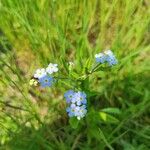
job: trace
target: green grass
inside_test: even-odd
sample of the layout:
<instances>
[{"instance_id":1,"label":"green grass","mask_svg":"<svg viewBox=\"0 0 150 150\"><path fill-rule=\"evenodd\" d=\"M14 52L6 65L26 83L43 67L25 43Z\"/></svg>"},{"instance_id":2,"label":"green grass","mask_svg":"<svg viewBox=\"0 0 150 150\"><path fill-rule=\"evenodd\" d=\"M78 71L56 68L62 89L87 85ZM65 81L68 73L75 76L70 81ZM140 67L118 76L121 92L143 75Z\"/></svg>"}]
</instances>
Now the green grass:
<instances>
[{"instance_id":1,"label":"green grass","mask_svg":"<svg viewBox=\"0 0 150 150\"><path fill-rule=\"evenodd\" d=\"M150 147L150 122L149 113L150 103L149 99L150 95L149 63L150 37L150 10L148 0L54 0L0 0L0 28L1 32L0 39L0 149L9 150L72 150L76 149L87 150L113 150L148 150ZM119 64L111 70L104 72L103 71L97 72L90 76L89 81L85 80L84 86L93 94L89 99L90 107L87 116L80 124L78 128L74 129L69 125L69 121L65 111L66 104L63 98L63 92L71 88L72 84L66 81L59 82L55 87L48 89L35 88L29 86L29 81L37 68L46 67L49 62L53 62L58 63L61 71L60 76L67 77L67 62L72 61L75 63L75 70L74 74L80 78L85 74L85 65L89 70L94 62L94 55L99 52L106 49L112 49L119 61ZM116 109L110 110L104 108L114 108ZM101 113L98 116L97 112Z\"/></svg>"}]
</instances>

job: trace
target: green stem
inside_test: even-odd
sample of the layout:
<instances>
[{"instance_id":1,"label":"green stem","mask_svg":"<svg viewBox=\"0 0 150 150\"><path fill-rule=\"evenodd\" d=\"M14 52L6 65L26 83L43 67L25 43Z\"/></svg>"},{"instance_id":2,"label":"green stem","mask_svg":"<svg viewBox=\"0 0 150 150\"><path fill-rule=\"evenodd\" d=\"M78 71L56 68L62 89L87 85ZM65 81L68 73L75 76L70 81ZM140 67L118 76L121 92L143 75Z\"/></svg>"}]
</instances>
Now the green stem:
<instances>
[{"instance_id":1,"label":"green stem","mask_svg":"<svg viewBox=\"0 0 150 150\"><path fill-rule=\"evenodd\" d=\"M100 63L96 65L90 72L92 73L96 71L96 70L101 64Z\"/></svg>"}]
</instances>

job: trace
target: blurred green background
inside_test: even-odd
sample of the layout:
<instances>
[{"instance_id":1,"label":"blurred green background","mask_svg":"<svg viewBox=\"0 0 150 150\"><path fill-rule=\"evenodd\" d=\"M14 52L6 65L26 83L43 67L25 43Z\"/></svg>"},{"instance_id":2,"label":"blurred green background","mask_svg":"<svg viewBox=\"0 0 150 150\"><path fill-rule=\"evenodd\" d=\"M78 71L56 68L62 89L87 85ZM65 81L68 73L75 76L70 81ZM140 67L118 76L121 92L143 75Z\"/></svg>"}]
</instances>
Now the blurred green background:
<instances>
[{"instance_id":1,"label":"blurred green background","mask_svg":"<svg viewBox=\"0 0 150 150\"><path fill-rule=\"evenodd\" d=\"M82 150L150 150L150 92L150 61L149 57L150 53L150 2L147 0L0 0L0 149L5 150ZM89 90L96 91L96 95L93 95L90 99L92 109L98 112L105 108L117 108L117 111L112 114L108 120L103 119L106 114L101 113L99 117L94 117L91 111L88 115L90 120L86 119L82 121L83 125L76 129L72 129L68 122L68 118L65 111L66 104L63 98L63 93L70 88L70 85L64 81L49 89L43 89L39 87L30 87L29 82L36 68L45 67L51 62L59 64L60 74L67 75L64 69L66 64L70 61L74 62L76 71L79 76L83 75L85 63L91 65L95 62L94 54L106 49L111 49L119 60L119 64L110 71L96 73L90 77L88 85ZM94 125L95 121L98 124Z\"/></svg>"}]
</instances>

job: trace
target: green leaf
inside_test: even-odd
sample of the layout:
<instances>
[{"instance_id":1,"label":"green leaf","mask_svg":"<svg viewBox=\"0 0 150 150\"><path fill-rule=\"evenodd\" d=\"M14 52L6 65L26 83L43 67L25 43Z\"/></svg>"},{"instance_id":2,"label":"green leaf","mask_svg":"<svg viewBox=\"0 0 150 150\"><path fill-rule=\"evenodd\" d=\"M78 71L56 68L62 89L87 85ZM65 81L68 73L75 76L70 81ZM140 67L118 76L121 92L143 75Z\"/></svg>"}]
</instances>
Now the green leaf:
<instances>
[{"instance_id":1,"label":"green leaf","mask_svg":"<svg viewBox=\"0 0 150 150\"><path fill-rule=\"evenodd\" d=\"M73 117L69 119L69 122L72 128L76 129L78 127L79 121L78 122L77 118Z\"/></svg>"},{"instance_id":2,"label":"green leaf","mask_svg":"<svg viewBox=\"0 0 150 150\"><path fill-rule=\"evenodd\" d=\"M102 130L99 128L99 133L101 138L110 150L114 150L114 148L112 147L107 139L104 134Z\"/></svg>"},{"instance_id":3,"label":"green leaf","mask_svg":"<svg viewBox=\"0 0 150 150\"><path fill-rule=\"evenodd\" d=\"M101 110L103 112L113 114L120 114L121 112L118 108L114 108L108 107L110 108L105 108Z\"/></svg>"},{"instance_id":4,"label":"green leaf","mask_svg":"<svg viewBox=\"0 0 150 150\"><path fill-rule=\"evenodd\" d=\"M91 62L89 58L88 58L85 63L84 68L83 72L84 71L86 73L88 73L88 69L90 68L91 64Z\"/></svg>"},{"instance_id":5,"label":"green leaf","mask_svg":"<svg viewBox=\"0 0 150 150\"><path fill-rule=\"evenodd\" d=\"M79 73L78 75L77 73L72 71L71 73L70 71L70 76L76 79L79 77Z\"/></svg>"},{"instance_id":6,"label":"green leaf","mask_svg":"<svg viewBox=\"0 0 150 150\"><path fill-rule=\"evenodd\" d=\"M100 119L105 122L112 123L118 123L119 121L117 118L111 115L104 112L99 112Z\"/></svg>"},{"instance_id":7,"label":"green leaf","mask_svg":"<svg viewBox=\"0 0 150 150\"><path fill-rule=\"evenodd\" d=\"M93 137L97 139L97 140L101 140L100 137L100 135L98 131L99 131L99 128L95 125L92 126L91 125L89 129L88 127L88 133L90 136L90 138L94 138Z\"/></svg>"}]
</instances>

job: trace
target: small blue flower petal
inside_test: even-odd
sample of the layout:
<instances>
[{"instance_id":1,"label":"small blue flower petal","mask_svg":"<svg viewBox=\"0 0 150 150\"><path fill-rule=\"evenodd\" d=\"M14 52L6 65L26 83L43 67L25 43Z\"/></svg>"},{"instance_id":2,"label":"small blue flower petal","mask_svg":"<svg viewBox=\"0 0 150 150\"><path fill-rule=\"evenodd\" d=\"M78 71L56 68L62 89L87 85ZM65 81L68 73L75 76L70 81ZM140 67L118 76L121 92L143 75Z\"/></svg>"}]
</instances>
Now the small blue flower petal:
<instances>
[{"instance_id":1,"label":"small blue flower petal","mask_svg":"<svg viewBox=\"0 0 150 150\"><path fill-rule=\"evenodd\" d=\"M95 55L96 61L97 62L102 64L106 62L107 62L109 66L112 66L117 64L118 62L118 61L115 56L111 50L107 50L105 51L103 52L105 53L100 53Z\"/></svg>"},{"instance_id":2,"label":"small blue flower petal","mask_svg":"<svg viewBox=\"0 0 150 150\"><path fill-rule=\"evenodd\" d=\"M118 63L117 59L113 56L109 56L107 60L107 61L110 67L111 66L116 65Z\"/></svg>"},{"instance_id":3,"label":"small blue flower petal","mask_svg":"<svg viewBox=\"0 0 150 150\"><path fill-rule=\"evenodd\" d=\"M70 91L67 91L64 95L65 98L67 103L73 102L72 101L72 100L74 96L75 92L72 90L68 90Z\"/></svg>"},{"instance_id":4,"label":"small blue flower petal","mask_svg":"<svg viewBox=\"0 0 150 150\"><path fill-rule=\"evenodd\" d=\"M50 76L47 75L39 79L39 84L40 82L41 87L48 87L52 86L53 82L54 82L54 78Z\"/></svg>"},{"instance_id":5,"label":"small blue flower petal","mask_svg":"<svg viewBox=\"0 0 150 150\"><path fill-rule=\"evenodd\" d=\"M76 105L72 105L66 109L67 112L69 117L71 117L75 116L75 113Z\"/></svg>"},{"instance_id":6,"label":"small blue flower petal","mask_svg":"<svg viewBox=\"0 0 150 150\"><path fill-rule=\"evenodd\" d=\"M87 112L86 106L84 105L82 105L82 107L81 105L78 113L77 118L79 120L85 116Z\"/></svg>"},{"instance_id":7,"label":"small blue flower petal","mask_svg":"<svg viewBox=\"0 0 150 150\"><path fill-rule=\"evenodd\" d=\"M87 102L86 98L86 94L83 92L79 91L76 93L75 94L72 100L72 101L77 103L77 105L86 104Z\"/></svg>"},{"instance_id":8,"label":"small blue flower petal","mask_svg":"<svg viewBox=\"0 0 150 150\"><path fill-rule=\"evenodd\" d=\"M104 63L106 60L105 55L102 53L97 54L95 56L97 64L98 63Z\"/></svg>"},{"instance_id":9,"label":"small blue flower petal","mask_svg":"<svg viewBox=\"0 0 150 150\"><path fill-rule=\"evenodd\" d=\"M108 50L104 52L106 56L106 61L109 65L110 66L116 65L118 62L118 61L115 56L111 50Z\"/></svg>"}]
</instances>

